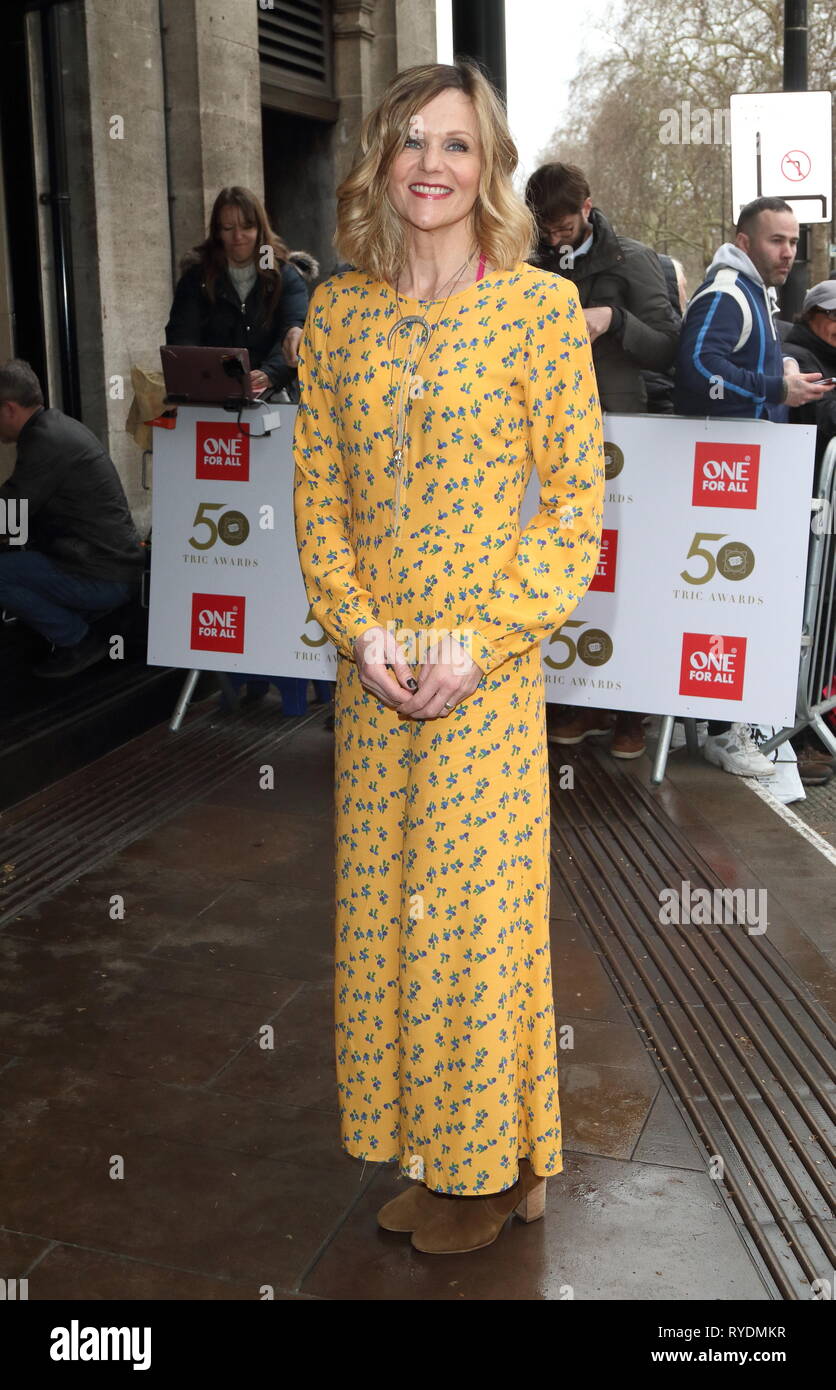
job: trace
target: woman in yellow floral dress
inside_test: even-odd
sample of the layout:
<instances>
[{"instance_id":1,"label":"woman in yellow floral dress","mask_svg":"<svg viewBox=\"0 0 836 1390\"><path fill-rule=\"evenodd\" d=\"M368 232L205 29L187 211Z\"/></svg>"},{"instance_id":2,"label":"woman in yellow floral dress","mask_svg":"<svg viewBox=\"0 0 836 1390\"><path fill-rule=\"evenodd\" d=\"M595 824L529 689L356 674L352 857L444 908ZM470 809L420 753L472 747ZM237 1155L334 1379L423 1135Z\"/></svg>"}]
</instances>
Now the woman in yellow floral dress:
<instances>
[{"instance_id":1,"label":"woman in yellow floral dress","mask_svg":"<svg viewBox=\"0 0 836 1390\"><path fill-rule=\"evenodd\" d=\"M300 355L301 403L296 422L294 504L300 563L313 613L337 647L335 790L336 834L335 1028L340 1131L344 1149L357 1158L397 1164L411 1184L377 1214L381 1227L412 1233L413 1246L433 1254L469 1250L491 1243L512 1210L528 1221L542 1215L546 1178L563 1170L549 939L549 791L540 642L569 617L595 573L602 517L603 459L600 409L583 315L570 283L525 264L535 234L529 213L512 187L516 151L497 95L475 66L459 64L414 67L396 76L365 124L354 169L338 190L338 251L356 267L322 283L312 297ZM539 512L523 530L518 511L533 466L540 480Z\"/></svg>"}]
</instances>

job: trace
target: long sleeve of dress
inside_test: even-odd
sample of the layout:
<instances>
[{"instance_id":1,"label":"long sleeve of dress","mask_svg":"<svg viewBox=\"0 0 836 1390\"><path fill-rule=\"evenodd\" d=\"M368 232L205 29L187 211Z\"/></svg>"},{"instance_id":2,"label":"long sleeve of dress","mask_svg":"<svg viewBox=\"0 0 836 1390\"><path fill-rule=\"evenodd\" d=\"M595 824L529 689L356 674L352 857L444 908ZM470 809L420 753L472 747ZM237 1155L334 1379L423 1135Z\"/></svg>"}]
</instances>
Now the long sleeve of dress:
<instances>
[{"instance_id":1,"label":"long sleeve of dress","mask_svg":"<svg viewBox=\"0 0 836 1390\"><path fill-rule=\"evenodd\" d=\"M585 321L573 287L555 275L553 287L544 292L527 329L523 368L526 374L525 397L530 447L540 484L539 511L520 534L515 557L500 571L489 591L471 609L460 626L468 635L470 656L486 673L540 641L565 622L588 589L598 562L603 514L604 463L601 412Z\"/></svg>"},{"instance_id":2,"label":"long sleeve of dress","mask_svg":"<svg viewBox=\"0 0 836 1390\"><path fill-rule=\"evenodd\" d=\"M366 629L380 624L371 594L357 581L355 554L350 536L351 500L340 450L338 419L333 402L333 385L328 368L326 287L321 285L312 298L299 353L300 401L294 435L294 514L297 546L308 599L314 616L340 652L353 661L353 644Z\"/></svg>"}]
</instances>

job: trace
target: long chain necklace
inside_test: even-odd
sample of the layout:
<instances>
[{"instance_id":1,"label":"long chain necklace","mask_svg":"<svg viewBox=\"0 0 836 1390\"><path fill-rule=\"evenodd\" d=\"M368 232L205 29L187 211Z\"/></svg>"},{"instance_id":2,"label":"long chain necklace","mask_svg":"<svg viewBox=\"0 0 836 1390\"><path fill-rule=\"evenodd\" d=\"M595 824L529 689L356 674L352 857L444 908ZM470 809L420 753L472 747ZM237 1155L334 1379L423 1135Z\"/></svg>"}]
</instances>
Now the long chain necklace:
<instances>
[{"instance_id":1,"label":"long chain necklace","mask_svg":"<svg viewBox=\"0 0 836 1390\"><path fill-rule=\"evenodd\" d=\"M393 335L406 328L419 327L420 333L410 340L405 366L397 392L393 452L392 461L396 471L396 485L395 510L397 515L399 503L402 466L405 449L405 438L407 421L413 397L412 385L433 333L440 323L454 286L471 264L476 252L475 247L464 263L448 282L450 286L435 322L430 325L422 315L409 315L400 317L388 334L387 343L391 350ZM396 307L400 311L399 274L395 284ZM394 356L390 364L390 393L394 383ZM413 361L413 352L420 341L423 347L418 358Z\"/></svg>"}]
</instances>

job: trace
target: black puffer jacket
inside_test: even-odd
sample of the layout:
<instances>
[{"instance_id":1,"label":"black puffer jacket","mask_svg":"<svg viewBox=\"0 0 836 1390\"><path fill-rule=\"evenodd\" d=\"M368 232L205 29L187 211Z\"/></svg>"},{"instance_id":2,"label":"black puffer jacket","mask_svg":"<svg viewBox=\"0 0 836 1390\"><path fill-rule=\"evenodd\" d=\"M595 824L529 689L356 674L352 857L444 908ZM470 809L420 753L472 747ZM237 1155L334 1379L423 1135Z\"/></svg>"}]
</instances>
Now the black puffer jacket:
<instances>
[{"instance_id":1,"label":"black puffer jacket","mask_svg":"<svg viewBox=\"0 0 836 1390\"><path fill-rule=\"evenodd\" d=\"M820 372L824 377L836 377L836 347L832 347L811 330L805 322L799 322L792 325L783 342L784 354L795 358L802 373ZM836 436L836 388L817 402L809 402L802 406L791 408L789 420L793 423L812 424L817 426L816 463L820 462L829 441Z\"/></svg>"},{"instance_id":2,"label":"black puffer jacket","mask_svg":"<svg viewBox=\"0 0 836 1390\"><path fill-rule=\"evenodd\" d=\"M288 330L293 326L303 327L309 299L307 283L294 264L286 263L281 266L282 292L274 311L268 311L259 277L243 304L226 271L220 272L215 282L214 302L207 294L202 266L198 264L189 267L182 275L177 285L166 330L166 344L178 346L209 346L246 348L249 352L251 368L265 371L275 389L285 386L293 379L294 372L285 362L282 352L282 342Z\"/></svg>"},{"instance_id":3,"label":"black puffer jacket","mask_svg":"<svg viewBox=\"0 0 836 1390\"><path fill-rule=\"evenodd\" d=\"M612 327L592 344L592 353L602 408L612 412L635 413L647 410L647 395L641 369L665 371L672 365L676 354L678 329L659 258L652 249L633 239L617 235L600 209L593 208L590 217L594 238L590 251L576 259L573 267L561 267L561 248L541 242L531 263L564 276L575 284L582 308L613 307Z\"/></svg>"}]
</instances>

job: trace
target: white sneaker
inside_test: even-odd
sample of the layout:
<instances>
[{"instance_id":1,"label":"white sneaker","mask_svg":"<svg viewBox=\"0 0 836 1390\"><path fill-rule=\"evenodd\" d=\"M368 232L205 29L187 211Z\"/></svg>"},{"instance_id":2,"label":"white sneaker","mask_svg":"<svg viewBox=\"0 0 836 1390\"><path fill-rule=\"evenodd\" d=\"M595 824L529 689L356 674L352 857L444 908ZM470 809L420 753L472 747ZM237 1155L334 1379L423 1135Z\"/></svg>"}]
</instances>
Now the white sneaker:
<instances>
[{"instance_id":1,"label":"white sneaker","mask_svg":"<svg viewBox=\"0 0 836 1390\"><path fill-rule=\"evenodd\" d=\"M747 777L769 776L775 773L775 765L759 751L753 739L748 725L740 723L733 723L728 731L717 735L707 736L703 747L706 760L732 774Z\"/></svg>"}]
</instances>

